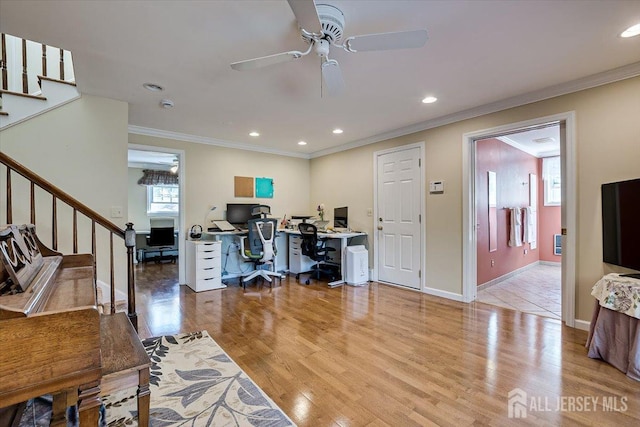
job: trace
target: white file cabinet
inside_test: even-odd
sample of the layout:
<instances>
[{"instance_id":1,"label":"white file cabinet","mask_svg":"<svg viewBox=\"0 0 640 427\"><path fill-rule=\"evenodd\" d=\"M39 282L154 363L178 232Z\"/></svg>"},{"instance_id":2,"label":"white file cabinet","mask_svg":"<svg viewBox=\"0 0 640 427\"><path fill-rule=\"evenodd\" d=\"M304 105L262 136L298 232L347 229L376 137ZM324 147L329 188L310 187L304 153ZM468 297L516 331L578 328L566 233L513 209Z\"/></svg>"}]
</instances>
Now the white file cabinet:
<instances>
[{"instance_id":1,"label":"white file cabinet","mask_svg":"<svg viewBox=\"0 0 640 427\"><path fill-rule=\"evenodd\" d=\"M221 241L187 241L186 262L186 267L187 285L196 292L225 288L227 286L221 283Z\"/></svg>"},{"instance_id":2,"label":"white file cabinet","mask_svg":"<svg viewBox=\"0 0 640 427\"><path fill-rule=\"evenodd\" d=\"M306 272L310 271L315 263L312 259L302 254L301 244L302 240L302 237L298 235L289 235L289 269L290 273L295 274Z\"/></svg>"}]
</instances>

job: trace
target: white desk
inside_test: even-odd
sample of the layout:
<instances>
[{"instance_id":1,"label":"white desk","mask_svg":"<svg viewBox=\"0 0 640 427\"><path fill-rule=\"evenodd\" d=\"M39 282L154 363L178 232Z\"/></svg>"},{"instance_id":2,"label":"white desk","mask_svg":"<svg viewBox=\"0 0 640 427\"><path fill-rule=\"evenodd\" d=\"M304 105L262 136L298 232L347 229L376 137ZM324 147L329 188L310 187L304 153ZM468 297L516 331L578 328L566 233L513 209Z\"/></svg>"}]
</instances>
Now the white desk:
<instances>
[{"instance_id":1,"label":"white desk","mask_svg":"<svg viewBox=\"0 0 640 427\"><path fill-rule=\"evenodd\" d=\"M333 281L328 283L328 286L332 288L343 285L345 281L346 249L348 245L349 239L362 236L366 236L366 233L362 232L350 232L334 233L318 232L318 238L327 239L340 239L340 268L341 276L340 280ZM299 235L301 234L299 230L284 230L287 234L294 235Z\"/></svg>"}]
</instances>

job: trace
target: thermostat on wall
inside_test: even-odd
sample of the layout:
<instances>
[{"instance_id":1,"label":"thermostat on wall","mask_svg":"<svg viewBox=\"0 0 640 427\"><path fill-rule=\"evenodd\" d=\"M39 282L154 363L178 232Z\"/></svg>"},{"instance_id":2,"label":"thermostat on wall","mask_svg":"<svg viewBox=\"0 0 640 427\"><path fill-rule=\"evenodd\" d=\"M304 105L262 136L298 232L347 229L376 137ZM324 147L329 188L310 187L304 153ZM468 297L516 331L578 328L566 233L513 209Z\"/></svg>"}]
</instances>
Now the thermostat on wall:
<instances>
[{"instance_id":1,"label":"thermostat on wall","mask_svg":"<svg viewBox=\"0 0 640 427\"><path fill-rule=\"evenodd\" d=\"M444 182L442 181L430 181L429 186L429 190L430 194L440 194L444 193Z\"/></svg>"}]
</instances>

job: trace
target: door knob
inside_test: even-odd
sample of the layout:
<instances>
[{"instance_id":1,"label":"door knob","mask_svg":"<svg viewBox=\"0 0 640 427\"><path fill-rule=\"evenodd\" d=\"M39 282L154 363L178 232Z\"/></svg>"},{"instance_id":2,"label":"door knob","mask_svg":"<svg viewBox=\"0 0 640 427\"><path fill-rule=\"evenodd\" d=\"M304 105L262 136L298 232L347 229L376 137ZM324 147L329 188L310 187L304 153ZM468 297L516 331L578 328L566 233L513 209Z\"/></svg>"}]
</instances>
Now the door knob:
<instances>
[{"instance_id":1,"label":"door knob","mask_svg":"<svg viewBox=\"0 0 640 427\"><path fill-rule=\"evenodd\" d=\"M376 228L379 230L383 230L383 226L380 225Z\"/></svg>"}]
</instances>

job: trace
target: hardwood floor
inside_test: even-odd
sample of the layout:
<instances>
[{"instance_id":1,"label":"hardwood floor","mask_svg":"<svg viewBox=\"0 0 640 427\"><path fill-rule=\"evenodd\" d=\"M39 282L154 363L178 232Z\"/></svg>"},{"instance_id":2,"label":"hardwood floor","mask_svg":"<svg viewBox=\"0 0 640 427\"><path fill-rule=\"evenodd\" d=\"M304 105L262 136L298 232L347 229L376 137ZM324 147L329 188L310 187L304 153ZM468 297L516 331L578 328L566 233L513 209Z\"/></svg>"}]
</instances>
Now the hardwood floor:
<instances>
[{"instance_id":1,"label":"hardwood floor","mask_svg":"<svg viewBox=\"0 0 640 427\"><path fill-rule=\"evenodd\" d=\"M319 281L307 286L297 284L293 277L274 287L250 285L245 292L236 283L223 290L195 293L185 286L178 286L175 279L161 279L177 265L145 265L137 270L139 329L142 338L205 329L268 395L300 426L361 426L498 425L530 424L543 425L640 425L640 384L604 362L587 358L585 345L587 333L562 326L560 321L479 303L465 304L376 283L363 287L343 287L331 289ZM525 419L508 419L508 393L516 387L527 393ZM564 410L557 410L559 402Z\"/></svg>"}]
</instances>

